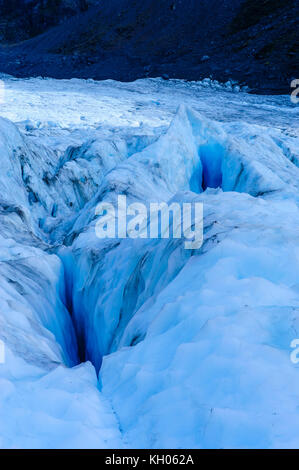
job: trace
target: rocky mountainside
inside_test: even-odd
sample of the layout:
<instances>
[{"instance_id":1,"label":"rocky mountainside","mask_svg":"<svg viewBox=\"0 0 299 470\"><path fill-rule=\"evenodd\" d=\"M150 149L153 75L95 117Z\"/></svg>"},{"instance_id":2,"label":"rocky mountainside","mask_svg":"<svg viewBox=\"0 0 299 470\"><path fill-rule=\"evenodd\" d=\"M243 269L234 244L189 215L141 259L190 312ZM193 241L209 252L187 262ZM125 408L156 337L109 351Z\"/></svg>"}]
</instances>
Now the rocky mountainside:
<instances>
[{"instance_id":1,"label":"rocky mountainside","mask_svg":"<svg viewBox=\"0 0 299 470\"><path fill-rule=\"evenodd\" d=\"M0 28L0 38L2 42L7 44L29 39L62 22L66 19L76 14L86 11L93 2L89 0L5 0L0 0L0 11L1 15Z\"/></svg>"},{"instance_id":2,"label":"rocky mountainside","mask_svg":"<svg viewBox=\"0 0 299 470\"><path fill-rule=\"evenodd\" d=\"M268 93L287 93L290 89L290 81L298 76L298 49L299 39L296 0L292 0L287 3L282 0L145 0L141 2L137 0L12 0L1 0L0 5L1 18L0 31L0 71L17 76L51 76L57 78L69 78L73 77L101 79L109 78L126 81L149 76L160 76L193 80L211 77L222 82L232 79L247 85L255 92Z\"/></svg>"}]
</instances>

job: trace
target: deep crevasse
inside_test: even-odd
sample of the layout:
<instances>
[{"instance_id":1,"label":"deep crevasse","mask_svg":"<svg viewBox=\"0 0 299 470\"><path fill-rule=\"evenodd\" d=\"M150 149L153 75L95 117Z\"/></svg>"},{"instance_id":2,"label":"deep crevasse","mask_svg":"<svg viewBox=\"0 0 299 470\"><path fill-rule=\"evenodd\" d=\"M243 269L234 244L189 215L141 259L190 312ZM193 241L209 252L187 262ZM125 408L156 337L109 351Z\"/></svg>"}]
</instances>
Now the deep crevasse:
<instances>
[{"instance_id":1,"label":"deep crevasse","mask_svg":"<svg viewBox=\"0 0 299 470\"><path fill-rule=\"evenodd\" d=\"M21 133L9 122L1 120L1 237L1 337L7 345L7 363L0 366L1 386L1 445L28 447L289 447L296 446L298 386L297 369L289 360L289 345L298 330L298 175L295 132L241 122L216 122L183 105L167 128L173 95L181 99L175 82L172 88L157 81L144 81L142 85L164 100L162 118L153 95L151 104L140 93L140 82L126 87L118 84L94 84L99 107L113 90L120 95L110 100L124 107L118 128L112 123L93 124L81 130L77 124L70 126L18 123ZM205 210L205 243L199 253L186 251L181 240L98 240L95 235L95 207L100 200L115 201L118 194L126 194L129 201L203 201ZM144 115L141 127L130 121L126 107L138 99ZM214 104L206 91L194 99L199 91L185 86L184 99L190 94L191 105L206 101L212 110ZM95 371L89 362L71 369L64 367L88 359L99 369L104 355L98 392ZM78 95L88 93L89 85L80 81L63 85L77 87ZM236 98L219 91L219 97L236 107ZM30 81L28 86L45 87L44 81ZM49 81L51 87L61 86L60 82ZM242 94L242 100L253 99Z\"/></svg>"}]
</instances>

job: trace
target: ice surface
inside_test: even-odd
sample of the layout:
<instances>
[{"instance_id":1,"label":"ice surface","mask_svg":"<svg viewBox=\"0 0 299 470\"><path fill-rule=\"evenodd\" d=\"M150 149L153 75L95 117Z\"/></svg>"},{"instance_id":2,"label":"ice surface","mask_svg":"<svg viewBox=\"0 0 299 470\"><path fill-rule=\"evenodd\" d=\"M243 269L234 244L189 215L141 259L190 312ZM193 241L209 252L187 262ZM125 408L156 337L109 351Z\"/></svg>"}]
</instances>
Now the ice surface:
<instances>
[{"instance_id":1,"label":"ice surface","mask_svg":"<svg viewBox=\"0 0 299 470\"><path fill-rule=\"evenodd\" d=\"M299 447L298 414L299 384L298 368L290 360L290 343L299 333L299 311L298 110L287 97L263 97L233 92L210 81L191 83L148 79L130 83L31 79L26 81L4 76L5 100L0 109L0 340L5 343L6 361L0 365L0 447L115 447L186 448L265 447ZM204 245L197 251L185 250L184 240L99 240L95 233L95 208L100 201L116 202L117 196L126 194L128 202L195 201L204 203Z\"/></svg>"}]
</instances>

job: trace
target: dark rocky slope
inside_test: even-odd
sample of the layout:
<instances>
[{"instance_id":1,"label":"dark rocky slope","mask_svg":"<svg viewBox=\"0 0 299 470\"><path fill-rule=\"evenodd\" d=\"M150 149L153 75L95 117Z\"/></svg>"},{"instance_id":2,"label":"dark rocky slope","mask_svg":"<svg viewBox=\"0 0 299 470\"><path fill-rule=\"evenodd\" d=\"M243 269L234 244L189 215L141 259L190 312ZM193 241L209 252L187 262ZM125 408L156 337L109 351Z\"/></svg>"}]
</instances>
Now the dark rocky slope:
<instances>
[{"instance_id":1,"label":"dark rocky slope","mask_svg":"<svg viewBox=\"0 0 299 470\"><path fill-rule=\"evenodd\" d=\"M68 78L72 77L102 79L110 78L127 81L147 76L161 76L196 80L209 76L222 82L231 78L249 86L253 91L263 93L289 93L291 79L299 78L298 63L298 0L286 2L282 0L76 0L13 0L23 6L6 9L13 1L3 0L0 6L2 22L2 44L0 48L0 71L18 76L50 76L58 78ZM8 29L3 27L5 22L10 25Z\"/></svg>"}]
</instances>

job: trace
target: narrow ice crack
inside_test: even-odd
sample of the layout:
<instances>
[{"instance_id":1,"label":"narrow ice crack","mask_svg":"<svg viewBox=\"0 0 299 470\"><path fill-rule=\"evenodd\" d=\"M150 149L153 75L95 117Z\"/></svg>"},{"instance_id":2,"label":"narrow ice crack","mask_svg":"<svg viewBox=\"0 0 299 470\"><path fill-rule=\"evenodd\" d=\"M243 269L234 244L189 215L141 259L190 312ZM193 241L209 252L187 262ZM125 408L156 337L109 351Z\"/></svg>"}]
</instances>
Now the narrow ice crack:
<instances>
[{"instance_id":1,"label":"narrow ice crack","mask_svg":"<svg viewBox=\"0 0 299 470\"><path fill-rule=\"evenodd\" d=\"M298 408L294 390L298 389L297 370L289 359L290 344L299 328L298 273L298 211L299 169L296 165L298 139L295 132L289 136L283 131L294 110L287 106L287 98L262 98L242 94L241 101L220 91L199 90L197 85L150 80L129 84L68 82L68 89L75 89L77 96L93 94L87 110L75 109L65 84L44 80L11 83L10 87L31 87L31 100L37 85L48 92L53 86L67 109L53 110L52 101L45 107L18 108L17 116L6 115L18 122L18 126L0 117L1 189L0 216L0 340L5 342L8 364L1 364L0 437L16 446L81 445L117 448L122 445L138 447L250 447L260 445L279 447L291 442L297 446ZM201 202L204 207L204 243L199 250L185 250L184 239L100 239L96 236L97 206L102 201L116 206L119 195L125 196L128 204L143 202L148 209L150 202ZM146 100L146 105L131 115L133 101ZM25 120L33 114L37 118L32 128ZM41 433L40 425L49 419ZM162 88L163 100L157 104ZM87 115L82 125L81 114Z\"/></svg>"}]
</instances>

